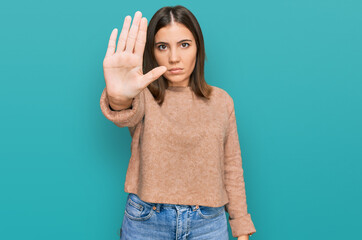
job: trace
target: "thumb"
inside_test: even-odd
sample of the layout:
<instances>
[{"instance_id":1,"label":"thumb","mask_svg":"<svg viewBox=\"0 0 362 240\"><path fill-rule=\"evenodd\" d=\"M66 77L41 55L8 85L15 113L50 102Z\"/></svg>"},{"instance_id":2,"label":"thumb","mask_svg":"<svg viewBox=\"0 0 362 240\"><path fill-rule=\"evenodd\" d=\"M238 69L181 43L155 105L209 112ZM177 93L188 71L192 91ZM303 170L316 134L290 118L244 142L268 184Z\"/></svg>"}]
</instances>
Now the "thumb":
<instances>
[{"instance_id":1,"label":"thumb","mask_svg":"<svg viewBox=\"0 0 362 240\"><path fill-rule=\"evenodd\" d=\"M153 69L143 76L143 79L147 82L146 85L147 85L159 78L159 77L167 71L167 67L163 66L160 66Z\"/></svg>"}]
</instances>

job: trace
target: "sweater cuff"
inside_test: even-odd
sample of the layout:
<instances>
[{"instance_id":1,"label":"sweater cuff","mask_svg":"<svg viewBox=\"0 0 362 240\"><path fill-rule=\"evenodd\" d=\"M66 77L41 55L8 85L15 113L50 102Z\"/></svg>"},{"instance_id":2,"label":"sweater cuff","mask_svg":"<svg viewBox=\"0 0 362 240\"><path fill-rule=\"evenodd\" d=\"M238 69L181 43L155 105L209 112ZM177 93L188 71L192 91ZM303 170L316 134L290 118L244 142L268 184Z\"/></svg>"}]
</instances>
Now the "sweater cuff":
<instances>
[{"instance_id":1,"label":"sweater cuff","mask_svg":"<svg viewBox=\"0 0 362 240\"><path fill-rule=\"evenodd\" d=\"M238 237L242 235L250 235L256 232L256 230L252 221L251 218L250 214L245 215L245 216L233 219L229 218L230 227L232 231L232 236L234 237Z\"/></svg>"},{"instance_id":2,"label":"sweater cuff","mask_svg":"<svg viewBox=\"0 0 362 240\"><path fill-rule=\"evenodd\" d=\"M131 108L129 108L121 110L112 110L109 104L106 88L104 88L100 100L100 104L101 110L105 117L120 127L125 127L134 126L137 122L137 120L141 118L143 113L143 110L141 109L140 102L140 95L142 94L138 94L133 100L132 103Z\"/></svg>"}]
</instances>

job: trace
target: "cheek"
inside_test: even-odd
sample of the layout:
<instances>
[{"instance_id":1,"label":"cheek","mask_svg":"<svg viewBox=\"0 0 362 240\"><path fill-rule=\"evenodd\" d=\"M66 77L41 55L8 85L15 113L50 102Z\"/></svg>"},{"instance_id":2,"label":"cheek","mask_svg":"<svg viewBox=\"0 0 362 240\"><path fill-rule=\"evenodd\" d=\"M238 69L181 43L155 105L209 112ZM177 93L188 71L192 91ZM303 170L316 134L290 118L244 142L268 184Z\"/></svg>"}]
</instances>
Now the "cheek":
<instances>
[{"instance_id":1,"label":"cheek","mask_svg":"<svg viewBox=\"0 0 362 240\"><path fill-rule=\"evenodd\" d=\"M163 64L166 60L165 61L165 56L159 53L155 52L154 55L156 60L159 65L163 65Z\"/></svg>"},{"instance_id":2,"label":"cheek","mask_svg":"<svg viewBox=\"0 0 362 240\"><path fill-rule=\"evenodd\" d=\"M194 53L190 53L187 57L187 62L190 64L188 64L189 66L187 67L192 68L193 68L196 62L196 52L192 52Z\"/></svg>"}]
</instances>

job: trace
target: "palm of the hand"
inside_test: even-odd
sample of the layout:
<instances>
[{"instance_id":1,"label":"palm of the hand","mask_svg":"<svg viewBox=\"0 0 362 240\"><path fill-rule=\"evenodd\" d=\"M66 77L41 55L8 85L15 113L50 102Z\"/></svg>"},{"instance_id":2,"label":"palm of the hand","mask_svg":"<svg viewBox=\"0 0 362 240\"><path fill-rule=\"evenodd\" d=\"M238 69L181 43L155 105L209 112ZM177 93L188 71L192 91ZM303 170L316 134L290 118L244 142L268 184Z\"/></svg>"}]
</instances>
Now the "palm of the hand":
<instances>
[{"instance_id":1,"label":"palm of the hand","mask_svg":"<svg viewBox=\"0 0 362 240\"><path fill-rule=\"evenodd\" d=\"M151 83L160 77L167 69L165 66L156 67L144 75L142 67L143 63L143 55L146 41L147 27L147 19L142 17L142 12L137 11L132 25L130 29L131 17L127 16L125 19L121 33L118 41L118 45L116 46L117 33L118 31L116 28L112 31L108 45L106 55L103 61L104 76L105 78L108 97L113 100L115 104L123 100L127 101L133 98Z\"/></svg>"},{"instance_id":2,"label":"palm of the hand","mask_svg":"<svg viewBox=\"0 0 362 240\"><path fill-rule=\"evenodd\" d=\"M143 75L142 65L142 59L137 55L129 54L131 55L123 54L119 54L115 53L114 55L108 56L105 57L103 63L104 75L106 83L107 89L108 94L116 96L119 95L125 96L131 98L137 93L131 92L119 92L123 89L138 89L141 87L141 83Z\"/></svg>"}]
</instances>

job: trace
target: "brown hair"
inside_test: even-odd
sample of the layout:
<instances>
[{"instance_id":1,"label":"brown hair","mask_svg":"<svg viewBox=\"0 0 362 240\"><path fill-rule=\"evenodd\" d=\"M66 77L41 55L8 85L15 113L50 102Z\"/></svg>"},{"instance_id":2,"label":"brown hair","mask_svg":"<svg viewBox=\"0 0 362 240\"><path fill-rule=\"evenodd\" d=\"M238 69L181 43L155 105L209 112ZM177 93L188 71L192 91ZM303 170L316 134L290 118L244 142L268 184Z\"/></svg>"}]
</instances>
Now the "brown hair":
<instances>
[{"instance_id":1,"label":"brown hair","mask_svg":"<svg viewBox=\"0 0 362 240\"><path fill-rule=\"evenodd\" d=\"M206 83L204 76L204 63L206 56L203 35L199 24L196 18L188 9L180 5L178 5L173 7L167 6L160 9L154 14L149 23L147 30L147 39L146 41L143 59L143 70L144 74L158 66L157 62L154 55L154 48L155 36L159 29L168 25L173 21L182 24L191 31L195 39L197 48L196 61L194 69L190 76L189 85L194 93L198 96L208 99L212 91L212 87ZM147 86L157 102L161 105L164 102L165 90L168 86L168 81L163 75L151 83Z\"/></svg>"}]
</instances>

